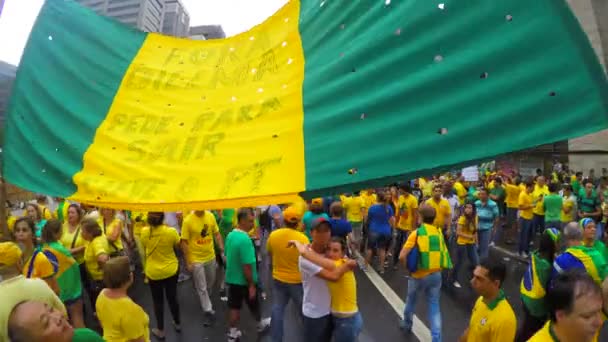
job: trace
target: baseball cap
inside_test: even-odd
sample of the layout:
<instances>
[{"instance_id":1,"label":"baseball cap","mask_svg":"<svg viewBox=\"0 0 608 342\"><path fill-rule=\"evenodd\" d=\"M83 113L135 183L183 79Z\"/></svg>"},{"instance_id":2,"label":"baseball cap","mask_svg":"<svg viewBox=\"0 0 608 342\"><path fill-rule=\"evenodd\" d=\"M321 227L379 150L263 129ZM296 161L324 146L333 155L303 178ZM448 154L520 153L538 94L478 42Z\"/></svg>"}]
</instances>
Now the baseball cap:
<instances>
[{"instance_id":1,"label":"baseball cap","mask_svg":"<svg viewBox=\"0 0 608 342\"><path fill-rule=\"evenodd\" d=\"M2 242L0 245L0 266L16 266L22 255L22 252L18 245L12 242Z\"/></svg>"},{"instance_id":2,"label":"baseball cap","mask_svg":"<svg viewBox=\"0 0 608 342\"><path fill-rule=\"evenodd\" d=\"M300 215L296 208L292 207L294 206L288 206L283 212L283 216L285 221L290 222L296 222L300 220Z\"/></svg>"},{"instance_id":3,"label":"baseball cap","mask_svg":"<svg viewBox=\"0 0 608 342\"><path fill-rule=\"evenodd\" d=\"M326 225L330 230L332 227L331 222L325 218L324 217L320 217L313 222L313 225L312 230L316 230L320 228L321 226Z\"/></svg>"},{"instance_id":4,"label":"baseball cap","mask_svg":"<svg viewBox=\"0 0 608 342\"><path fill-rule=\"evenodd\" d=\"M323 199L321 198L316 198L312 199L311 203L317 205L322 205L323 203Z\"/></svg>"}]
</instances>

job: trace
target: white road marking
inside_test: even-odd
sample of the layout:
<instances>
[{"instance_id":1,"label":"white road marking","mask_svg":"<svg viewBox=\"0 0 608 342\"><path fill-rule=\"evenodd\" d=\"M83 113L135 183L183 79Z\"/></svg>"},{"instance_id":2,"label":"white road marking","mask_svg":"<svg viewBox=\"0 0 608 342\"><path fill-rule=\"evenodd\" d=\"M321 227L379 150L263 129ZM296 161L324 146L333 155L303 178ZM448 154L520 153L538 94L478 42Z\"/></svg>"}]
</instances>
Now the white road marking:
<instances>
[{"instance_id":1,"label":"white road marking","mask_svg":"<svg viewBox=\"0 0 608 342\"><path fill-rule=\"evenodd\" d=\"M368 278L397 314L402 321L405 307L405 303L379 275L372 267L368 266L364 271L364 272ZM430 331L422 321L414 314L412 331L419 341L423 342L432 341ZM365 263L361 255L357 253L357 259L359 259L359 263Z\"/></svg>"}]
</instances>

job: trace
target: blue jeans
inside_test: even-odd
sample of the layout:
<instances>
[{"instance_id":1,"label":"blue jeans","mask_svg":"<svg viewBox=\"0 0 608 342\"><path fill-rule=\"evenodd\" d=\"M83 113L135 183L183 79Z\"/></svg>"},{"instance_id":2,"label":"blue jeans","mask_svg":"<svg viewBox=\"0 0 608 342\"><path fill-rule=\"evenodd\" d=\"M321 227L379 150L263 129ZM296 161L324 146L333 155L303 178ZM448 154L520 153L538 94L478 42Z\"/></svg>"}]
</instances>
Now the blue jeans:
<instances>
[{"instance_id":1,"label":"blue jeans","mask_svg":"<svg viewBox=\"0 0 608 342\"><path fill-rule=\"evenodd\" d=\"M334 342L353 342L357 341L357 336L361 333L363 324L363 320L359 311L353 316L345 318L333 317L334 332L333 332Z\"/></svg>"},{"instance_id":2,"label":"blue jeans","mask_svg":"<svg viewBox=\"0 0 608 342\"><path fill-rule=\"evenodd\" d=\"M333 325L331 313L327 315L319 318L310 318L305 316L303 317L304 329L305 340L309 341L330 342L332 337Z\"/></svg>"},{"instance_id":3,"label":"blue jeans","mask_svg":"<svg viewBox=\"0 0 608 342\"><path fill-rule=\"evenodd\" d=\"M536 233L540 233L544 232L545 228L545 216L543 215L534 214L532 222L532 227L530 233L530 237L529 241L533 241L533 235Z\"/></svg>"},{"instance_id":4,"label":"blue jeans","mask_svg":"<svg viewBox=\"0 0 608 342\"><path fill-rule=\"evenodd\" d=\"M290 299L292 300L298 312L302 315L303 290L302 284L291 284L285 283L273 278L272 306L271 321L272 321L271 328L271 337L273 342L283 342L283 325L285 309Z\"/></svg>"},{"instance_id":5,"label":"blue jeans","mask_svg":"<svg viewBox=\"0 0 608 342\"><path fill-rule=\"evenodd\" d=\"M464 245L457 245L457 255L456 262L452 274L452 281L458 281L458 274L464 262L465 253L468 257L469 261L472 266L476 266L479 262L479 258L477 252L475 244L466 244Z\"/></svg>"},{"instance_id":6,"label":"blue jeans","mask_svg":"<svg viewBox=\"0 0 608 342\"><path fill-rule=\"evenodd\" d=\"M525 252L529 254L529 244L533 222L532 220L525 219L520 217L519 222L520 229L519 238L519 245L518 252L521 253Z\"/></svg>"},{"instance_id":7,"label":"blue jeans","mask_svg":"<svg viewBox=\"0 0 608 342\"><path fill-rule=\"evenodd\" d=\"M423 278L418 279L414 278L409 278L405 310L404 311L404 315L403 328L407 331L411 331L413 323L413 318L416 305L417 296L418 292L424 292L427 302L430 326L431 330L432 342L441 342L441 325L440 298L442 279L441 272L435 272Z\"/></svg>"},{"instance_id":8,"label":"blue jeans","mask_svg":"<svg viewBox=\"0 0 608 342\"><path fill-rule=\"evenodd\" d=\"M393 253L393 265L398 265L399 254L400 254L402 248L405 243L410 232L399 229L396 230L397 234L395 239L395 243Z\"/></svg>"},{"instance_id":9,"label":"blue jeans","mask_svg":"<svg viewBox=\"0 0 608 342\"><path fill-rule=\"evenodd\" d=\"M484 259L488 257L489 253L489 246L491 238L491 234L492 230L490 229L486 229L488 230L478 230L477 235L478 233L478 245L479 257L480 259Z\"/></svg>"}]
</instances>

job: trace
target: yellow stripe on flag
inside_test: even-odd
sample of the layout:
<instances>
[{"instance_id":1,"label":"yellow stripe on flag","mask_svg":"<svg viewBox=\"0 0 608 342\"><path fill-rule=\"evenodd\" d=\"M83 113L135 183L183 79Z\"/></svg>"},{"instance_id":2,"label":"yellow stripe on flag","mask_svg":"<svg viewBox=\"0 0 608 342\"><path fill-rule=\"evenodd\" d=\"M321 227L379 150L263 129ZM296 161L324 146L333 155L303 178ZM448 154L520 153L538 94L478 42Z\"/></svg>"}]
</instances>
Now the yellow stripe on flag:
<instances>
[{"instance_id":1,"label":"yellow stripe on flag","mask_svg":"<svg viewBox=\"0 0 608 342\"><path fill-rule=\"evenodd\" d=\"M298 29L299 1L292 1L263 24L246 33L225 40L195 41L154 34L150 34L127 70L107 116L97 130L92 144L85 153L83 169L73 177L78 189L71 197L110 207L153 210L155 206L169 209L240 207L260 202L260 198L266 198L268 203L293 202L297 193L305 189L302 88L304 73L304 56Z\"/></svg>"}]
</instances>

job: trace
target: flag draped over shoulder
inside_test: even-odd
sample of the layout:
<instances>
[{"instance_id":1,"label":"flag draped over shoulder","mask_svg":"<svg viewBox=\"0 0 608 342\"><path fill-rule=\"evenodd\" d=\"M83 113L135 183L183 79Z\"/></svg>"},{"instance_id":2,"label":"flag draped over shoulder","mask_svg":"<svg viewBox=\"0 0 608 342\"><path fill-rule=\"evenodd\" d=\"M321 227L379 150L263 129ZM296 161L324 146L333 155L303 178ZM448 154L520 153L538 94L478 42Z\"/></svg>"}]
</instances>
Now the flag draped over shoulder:
<instances>
[{"instance_id":1,"label":"flag draped over shoulder","mask_svg":"<svg viewBox=\"0 0 608 342\"><path fill-rule=\"evenodd\" d=\"M145 209L225 208L293 201L298 193L311 196L384 184L526 148L588 134L608 127L608 85L601 67L587 39L564 0L506 1L291 1L263 23L242 34L223 40L195 41L141 32L97 14L69 0L47 0L34 26L18 70L8 112L3 168L6 180L25 189L106 207Z\"/></svg>"}]
</instances>

